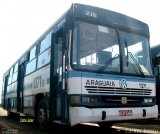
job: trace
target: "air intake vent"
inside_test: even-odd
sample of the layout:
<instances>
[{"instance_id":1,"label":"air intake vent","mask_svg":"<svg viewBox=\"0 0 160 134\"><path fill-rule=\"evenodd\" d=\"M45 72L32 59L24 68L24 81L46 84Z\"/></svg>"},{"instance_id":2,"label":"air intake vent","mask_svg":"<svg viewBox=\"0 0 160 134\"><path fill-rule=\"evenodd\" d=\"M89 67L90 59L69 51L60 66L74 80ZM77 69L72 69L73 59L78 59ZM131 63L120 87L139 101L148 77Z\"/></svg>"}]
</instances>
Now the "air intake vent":
<instances>
[{"instance_id":1,"label":"air intake vent","mask_svg":"<svg viewBox=\"0 0 160 134\"><path fill-rule=\"evenodd\" d=\"M128 88L124 89L120 88L104 87L89 86L85 86L85 87L88 92L88 93L92 93L105 94L110 94L125 95L150 95L152 91L151 89L138 89Z\"/></svg>"}]
</instances>

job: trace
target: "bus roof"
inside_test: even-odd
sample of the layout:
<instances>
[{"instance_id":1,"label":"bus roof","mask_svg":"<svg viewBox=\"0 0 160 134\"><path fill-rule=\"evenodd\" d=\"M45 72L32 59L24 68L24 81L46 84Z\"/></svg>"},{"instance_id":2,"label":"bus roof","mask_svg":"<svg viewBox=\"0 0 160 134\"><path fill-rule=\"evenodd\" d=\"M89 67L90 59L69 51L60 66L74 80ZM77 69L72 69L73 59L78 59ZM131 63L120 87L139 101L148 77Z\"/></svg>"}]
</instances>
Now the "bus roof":
<instances>
[{"instance_id":1,"label":"bus roof","mask_svg":"<svg viewBox=\"0 0 160 134\"><path fill-rule=\"evenodd\" d=\"M73 8L72 10L75 18L79 18L93 22L97 23L107 24L116 25L116 27L123 28L121 27L129 29L134 30L143 34L147 36L149 36L149 29L147 24L143 22L133 18L116 12L101 8L95 7L92 6L79 4L75 3L72 8Z\"/></svg>"}]
</instances>

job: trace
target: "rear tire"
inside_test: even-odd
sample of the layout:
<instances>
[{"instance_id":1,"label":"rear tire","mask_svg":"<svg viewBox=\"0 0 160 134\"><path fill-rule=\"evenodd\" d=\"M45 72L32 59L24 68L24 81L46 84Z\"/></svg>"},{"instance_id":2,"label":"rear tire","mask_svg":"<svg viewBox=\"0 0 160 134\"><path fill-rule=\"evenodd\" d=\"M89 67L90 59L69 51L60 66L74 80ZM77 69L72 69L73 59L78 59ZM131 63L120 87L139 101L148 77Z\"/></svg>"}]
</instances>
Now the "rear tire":
<instances>
[{"instance_id":1,"label":"rear tire","mask_svg":"<svg viewBox=\"0 0 160 134\"><path fill-rule=\"evenodd\" d=\"M45 99L44 99L40 100L40 101L38 105L37 121L38 127L42 130L46 130L47 128L47 120L48 122L47 115L47 104Z\"/></svg>"},{"instance_id":2,"label":"rear tire","mask_svg":"<svg viewBox=\"0 0 160 134\"><path fill-rule=\"evenodd\" d=\"M10 117L11 117L11 111L10 108L11 110L11 105L10 98L8 98L7 109L7 116Z\"/></svg>"}]
</instances>

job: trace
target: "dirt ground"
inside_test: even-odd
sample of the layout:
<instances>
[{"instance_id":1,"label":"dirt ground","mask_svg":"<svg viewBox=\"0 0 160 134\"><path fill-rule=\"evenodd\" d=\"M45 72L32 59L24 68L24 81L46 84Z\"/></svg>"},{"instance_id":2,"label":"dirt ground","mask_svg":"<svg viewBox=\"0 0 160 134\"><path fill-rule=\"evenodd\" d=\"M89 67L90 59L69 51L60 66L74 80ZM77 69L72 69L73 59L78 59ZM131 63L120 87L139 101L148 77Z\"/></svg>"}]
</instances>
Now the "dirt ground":
<instances>
[{"instance_id":1,"label":"dirt ground","mask_svg":"<svg viewBox=\"0 0 160 134\"><path fill-rule=\"evenodd\" d=\"M9 118L7 115L7 111L3 110L5 109L0 108L0 134L34 134L38 133L39 134L46 134L46 132L41 132L40 130L36 129L35 125L32 123L23 123L19 121L21 120L16 117Z\"/></svg>"},{"instance_id":2,"label":"dirt ground","mask_svg":"<svg viewBox=\"0 0 160 134\"><path fill-rule=\"evenodd\" d=\"M83 125L78 125L74 127L70 128L72 127L62 125L52 124L50 126L48 129L48 130L43 131L38 128L37 128L35 124L31 122L21 122L21 119L18 117L14 117L10 118L7 116L7 112L1 108L0 109L0 134L67 134L65 133L72 134L77 134L86 132L86 131L99 133L104 131L99 127L95 126ZM119 134L123 133L113 129L109 130L110 133Z\"/></svg>"},{"instance_id":3,"label":"dirt ground","mask_svg":"<svg viewBox=\"0 0 160 134\"><path fill-rule=\"evenodd\" d=\"M7 111L3 109L0 107L0 116L6 116L7 115Z\"/></svg>"}]
</instances>

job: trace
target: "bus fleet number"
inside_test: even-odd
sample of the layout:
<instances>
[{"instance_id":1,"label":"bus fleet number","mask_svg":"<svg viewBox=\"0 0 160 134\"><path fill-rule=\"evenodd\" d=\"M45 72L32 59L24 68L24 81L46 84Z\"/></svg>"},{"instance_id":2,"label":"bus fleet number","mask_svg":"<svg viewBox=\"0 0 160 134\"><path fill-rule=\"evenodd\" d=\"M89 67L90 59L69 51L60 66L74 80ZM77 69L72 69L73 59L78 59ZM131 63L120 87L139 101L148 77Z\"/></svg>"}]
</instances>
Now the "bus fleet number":
<instances>
[{"instance_id":1,"label":"bus fleet number","mask_svg":"<svg viewBox=\"0 0 160 134\"><path fill-rule=\"evenodd\" d=\"M32 87L37 88L44 87L44 80L41 79L41 76L37 76L39 77L34 78L33 83L34 86Z\"/></svg>"}]
</instances>

